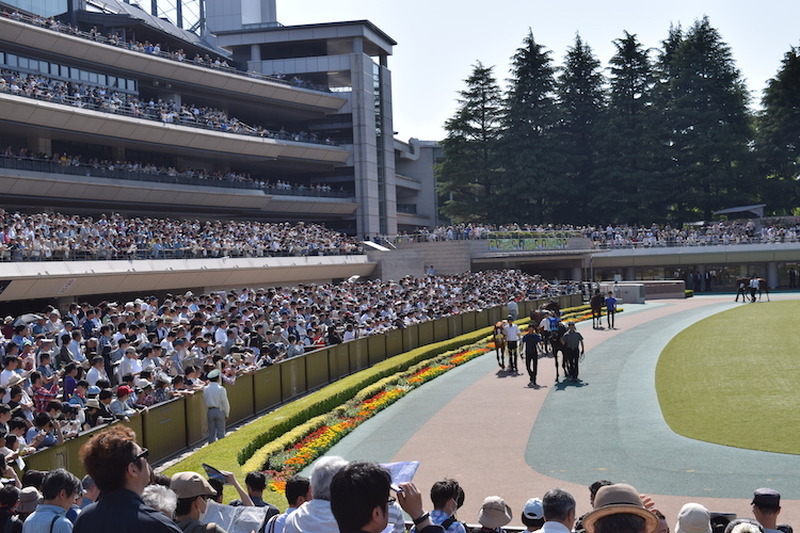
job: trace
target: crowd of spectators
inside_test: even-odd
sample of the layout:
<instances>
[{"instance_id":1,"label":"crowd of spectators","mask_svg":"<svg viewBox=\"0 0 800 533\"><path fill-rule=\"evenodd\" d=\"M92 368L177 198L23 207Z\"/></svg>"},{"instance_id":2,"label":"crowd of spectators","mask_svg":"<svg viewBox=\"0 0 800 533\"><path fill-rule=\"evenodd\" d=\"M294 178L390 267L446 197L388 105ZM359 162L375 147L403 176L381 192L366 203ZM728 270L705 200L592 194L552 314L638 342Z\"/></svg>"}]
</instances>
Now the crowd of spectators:
<instances>
[{"instance_id":1,"label":"crowd of spectators","mask_svg":"<svg viewBox=\"0 0 800 533\"><path fill-rule=\"evenodd\" d=\"M174 50L164 50L160 43L152 43L148 41L125 40L116 32L104 35L95 26L86 33L68 23L63 23L54 17L45 18L35 14L31 16L24 15L18 11L10 11L2 9L0 15L16 21L29 23L36 26L129 50L181 62L189 62L197 66L219 70L234 74L283 83L297 87L326 92L331 92L328 87L314 84L297 76L288 77L282 73L276 72L270 76L266 76L255 71L244 72L228 64L226 59L217 55L203 54L197 53L191 58L181 47Z\"/></svg>"},{"instance_id":2,"label":"crowd of spectators","mask_svg":"<svg viewBox=\"0 0 800 533\"><path fill-rule=\"evenodd\" d=\"M537 276L528 276L518 271L500 271L448 276L406 277L397 282L372 281L301 285L290 287L167 296L163 302L152 296L127 302L73 303L63 312L49 306L42 313L5 318L0 334L0 359L4 365L0 377L0 425L6 422L17 437L5 445L18 457L59 443L95 426L132 416L142 409L204 388L210 371L218 370L223 383L234 383L237 376L323 347L449 315L501 305L509 301L555 295L566 289L554 286Z\"/></svg>"},{"instance_id":3,"label":"crowd of spectators","mask_svg":"<svg viewBox=\"0 0 800 533\"><path fill-rule=\"evenodd\" d=\"M0 211L0 258L4 261L120 259L203 258L339 255L362 253L357 241L319 225L300 222L296 224L259 222L182 220L165 218L126 218L117 214L101 215L98 219L52 213L23 214Z\"/></svg>"},{"instance_id":4,"label":"crowd of spectators","mask_svg":"<svg viewBox=\"0 0 800 533\"><path fill-rule=\"evenodd\" d=\"M259 125L249 125L221 110L187 103L178 104L172 100L156 99L143 100L134 95L100 86L94 86L81 83L63 81L41 75L26 74L4 69L0 74L0 92L76 107L156 121L251 136L307 143L336 145L330 138L319 139L314 132L289 132L282 128L278 130L271 130Z\"/></svg>"},{"instance_id":5,"label":"crowd of spectators","mask_svg":"<svg viewBox=\"0 0 800 533\"><path fill-rule=\"evenodd\" d=\"M493 235L512 232L547 234L565 233L591 240L594 247L599 249L729 245L763 243L797 242L800 234L800 218L788 218L766 219L756 222L752 220L687 224L680 227L654 224L648 226L630 225L585 226L573 225L520 225L456 224L437 227L433 229L421 228L412 233L403 233L390 237L379 237L377 239L395 243L490 239Z\"/></svg>"},{"instance_id":6,"label":"crowd of spectators","mask_svg":"<svg viewBox=\"0 0 800 533\"><path fill-rule=\"evenodd\" d=\"M9 160L33 161L52 164L54 173L67 168L85 168L87 176L98 170L111 172L120 171L128 173L160 176L177 180L181 178L211 182L222 186L226 184L247 184L266 191L295 192L299 193L312 192L323 194L334 192L333 187L327 184L314 184L294 183L280 179L272 181L266 179L253 177L249 174L227 171L208 171L204 169L191 169L179 170L172 166L168 167L131 161L115 161L93 158L84 161L81 156L64 153L49 155L45 153L33 154L25 147L15 150L9 144L2 153L0 157ZM344 192L341 186L337 193Z\"/></svg>"}]
</instances>

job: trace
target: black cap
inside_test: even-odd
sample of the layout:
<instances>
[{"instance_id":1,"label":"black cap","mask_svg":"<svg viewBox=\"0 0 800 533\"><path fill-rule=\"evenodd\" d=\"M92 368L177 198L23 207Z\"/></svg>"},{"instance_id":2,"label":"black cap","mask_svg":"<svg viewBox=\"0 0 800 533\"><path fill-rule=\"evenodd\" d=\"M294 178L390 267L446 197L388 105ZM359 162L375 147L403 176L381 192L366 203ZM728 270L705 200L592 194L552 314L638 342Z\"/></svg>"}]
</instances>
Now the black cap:
<instances>
[{"instance_id":1,"label":"black cap","mask_svg":"<svg viewBox=\"0 0 800 533\"><path fill-rule=\"evenodd\" d=\"M751 503L759 507L777 509L780 505L780 493L770 488L762 488L755 490L753 499Z\"/></svg>"}]
</instances>

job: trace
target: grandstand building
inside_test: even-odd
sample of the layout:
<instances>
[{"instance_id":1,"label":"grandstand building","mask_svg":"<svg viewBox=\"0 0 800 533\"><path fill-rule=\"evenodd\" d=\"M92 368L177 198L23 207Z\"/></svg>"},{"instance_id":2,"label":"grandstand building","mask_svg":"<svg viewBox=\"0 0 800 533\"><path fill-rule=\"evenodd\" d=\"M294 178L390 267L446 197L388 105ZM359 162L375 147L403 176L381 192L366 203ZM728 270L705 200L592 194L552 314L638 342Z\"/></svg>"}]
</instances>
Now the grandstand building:
<instances>
[{"instance_id":1,"label":"grandstand building","mask_svg":"<svg viewBox=\"0 0 800 533\"><path fill-rule=\"evenodd\" d=\"M432 164L420 165L420 142L399 143L393 139L391 81L387 60L396 42L368 21L340 22L288 27L278 24L274 0L259 3L225 0L205 0L202 35L187 31L122 0L8 0L0 3L0 110L0 207L81 213L118 212L125 214L318 222L353 235L373 236L435 223ZM395 159L410 170L397 177Z\"/></svg>"}]
</instances>

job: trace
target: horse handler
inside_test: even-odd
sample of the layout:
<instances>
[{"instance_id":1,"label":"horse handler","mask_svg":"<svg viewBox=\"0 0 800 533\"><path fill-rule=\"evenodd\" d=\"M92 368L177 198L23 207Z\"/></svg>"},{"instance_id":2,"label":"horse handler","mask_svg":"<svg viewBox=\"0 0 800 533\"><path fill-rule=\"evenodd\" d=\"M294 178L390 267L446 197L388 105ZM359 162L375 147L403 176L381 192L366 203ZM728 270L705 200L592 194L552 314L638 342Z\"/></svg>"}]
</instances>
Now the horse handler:
<instances>
[{"instance_id":1,"label":"horse handler","mask_svg":"<svg viewBox=\"0 0 800 533\"><path fill-rule=\"evenodd\" d=\"M574 322L569 322L567 332L562 336L562 340L565 350L565 370L569 380L578 381L579 365L579 359L585 354L584 340L582 336L576 329Z\"/></svg>"}]
</instances>

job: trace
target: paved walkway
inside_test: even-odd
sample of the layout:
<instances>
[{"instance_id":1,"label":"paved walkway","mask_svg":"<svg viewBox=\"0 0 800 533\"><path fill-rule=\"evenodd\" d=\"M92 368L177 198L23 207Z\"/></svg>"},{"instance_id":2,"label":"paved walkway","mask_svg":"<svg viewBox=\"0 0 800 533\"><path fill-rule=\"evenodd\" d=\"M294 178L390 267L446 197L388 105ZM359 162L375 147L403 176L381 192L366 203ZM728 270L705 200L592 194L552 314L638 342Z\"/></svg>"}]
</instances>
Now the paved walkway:
<instances>
[{"instance_id":1,"label":"paved walkway","mask_svg":"<svg viewBox=\"0 0 800 533\"><path fill-rule=\"evenodd\" d=\"M581 368L582 384L556 383L553 359L544 357L539 362L540 389L529 388L527 375L511 376L498 370L495 358L490 353L454 370L415 391L356 430L328 453L354 460L394 461L415 460L422 462L415 480L424 490L441 477L456 477L464 487L468 498L459 518L473 524L484 495L498 494L505 498L517 517L526 499L544 494L549 488L560 486L576 495L579 515L589 510L587 485L598 479L628 482L652 496L672 524L683 502L699 501L712 510L750 516L749 501L753 489L769 485L784 495L781 521L800 526L800 456L737 449L693 440L674 434L661 417L654 386L654 369L661 350L674 335L702 318L738 306L728 296L629 305L617 317L617 330L592 330L590 322L578 326L586 341L587 355ZM736 423L734 414L719 423Z\"/></svg>"}]
</instances>

